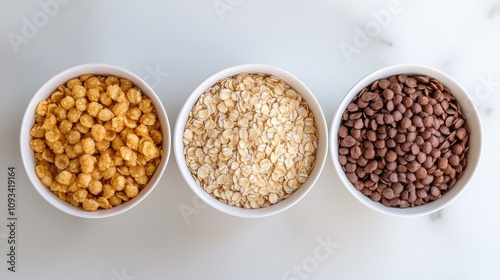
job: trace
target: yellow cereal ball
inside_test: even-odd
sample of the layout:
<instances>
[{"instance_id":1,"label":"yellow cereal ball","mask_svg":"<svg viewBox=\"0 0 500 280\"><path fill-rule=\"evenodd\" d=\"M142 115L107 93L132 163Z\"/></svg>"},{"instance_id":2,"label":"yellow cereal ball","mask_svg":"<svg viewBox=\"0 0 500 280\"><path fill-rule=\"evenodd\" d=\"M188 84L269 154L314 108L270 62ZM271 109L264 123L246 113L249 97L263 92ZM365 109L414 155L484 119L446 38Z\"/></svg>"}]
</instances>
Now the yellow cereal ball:
<instances>
[{"instance_id":1,"label":"yellow cereal ball","mask_svg":"<svg viewBox=\"0 0 500 280\"><path fill-rule=\"evenodd\" d=\"M125 202L129 200L129 197L122 191L118 192L116 192L115 195L116 196L122 200L122 201L126 201Z\"/></svg>"},{"instance_id":2,"label":"yellow cereal ball","mask_svg":"<svg viewBox=\"0 0 500 280\"><path fill-rule=\"evenodd\" d=\"M139 153L137 156L137 164L140 166L145 166L147 164L148 160L148 158L146 158L143 154Z\"/></svg>"},{"instance_id":3,"label":"yellow cereal ball","mask_svg":"<svg viewBox=\"0 0 500 280\"><path fill-rule=\"evenodd\" d=\"M160 131L154 129L149 132L150 136L153 141L153 143L157 145L161 144L163 139L162 135Z\"/></svg>"},{"instance_id":4,"label":"yellow cereal ball","mask_svg":"<svg viewBox=\"0 0 500 280\"><path fill-rule=\"evenodd\" d=\"M54 92L53 92L50 98L50 101L55 104L60 103L64 96L64 93L60 91L56 91Z\"/></svg>"},{"instance_id":5,"label":"yellow cereal ball","mask_svg":"<svg viewBox=\"0 0 500 280\"><path fill-rule=\"evenodd\" d=\"M50 190L54 192L58 192L62 191L67 192L68 188L68 186L64 184L60 183L57 181L53 181L51 185L49 186Z\"/></svg>"},{"instance_id":6,"label":"yellow cereal ball","mask_svg":"<svg viewBox=\"0 0 500 280\"><path fill-rule=\"evenodd\" d=\"M127 135L130 133L134 133L134 130L128 127L125 127L119 134L119 135L122 139L126 140Z\"/></svg>"},{"instance_id":7,"label":"yellow cereal ball","mask_svg":"<svg viewBox=\"0 0 500 280\"><path fill-rule=\"evenodd\" d=\"M154 124L156 119L155 115L152 113L146 113L142 115L139 121L141 122L139 123L150 126Z\"/></svg>"},{"instance_id":8,"label":"yellow cereal ball","mask_svg":"<svg viewBox=\"0 0 500 280\"><path fill-rule=\"evenodd\" d=\"M128 133L126 137L126 144L130 149L137 150L139 143L139 138L136 134L132 133Z\"/></svg>"},{"instance_id":9,"label":"yellow cereal ball","mask_svg":"<svg viewBox=\"0 0 500 280\"><path fill-rule=\"evenodd\" d=\"M131 166L133 167L129 167L130 175L133 177L137 177L144 176L145 174L145 170L143 166Z\"/></svg>"},{"instance_id":10,"label":"yellow cereal ball","mask_svg":"<svg viewBox=\"0 0 500 280\"><path fill-rule=\"evenodd\" d=\"M67 168L68 171L73 173L75 174L80 172L80 162L78 158L74 158L76 159L71 159Z\"/></svg>"},{"instance_id":11,"label":"yellow cereal ball","mask_svg":"<svg viewBox=\"0 0 500 280\"><path fill-rule=\"evenodd\" d=\"M72 194L74 200L80 203L84 201L87 196L88 192L87 190L83 188L80 188Z\"/></svg>"},{"instance_id":12,"label":"yellow cereal ball","mask_svg":"<svg viewBox=\"0 0 500 280\"><path fill-rule=\"evenodd\" d=\"M139 146L139 152L141 153L148 158L154 158L159 156L159 152L155 145L152 142L148 141L143 141Z\"/></svg>"},{"instance_id":13,"label":"yellow cereal ball","mask_svg":"<svg viewBox=\"0 0 500 280\"><path fill-rule=\"evenodd\" d=\"M46 176L51 176L51 175L47 166L42 164L40 164L35 167L35 171L38 177L41 178L45 177Z\"/></svg>"},{"instance_id":14,"label":"yellow cereal ball","mask_svg":"<svg viewBox=\"0 0 500 280\"><path fill-rule=\"evenodd\" d=\"M54 109L53 113L56 117L56 119L60 121L66 119L67 115L67 110L60 106L56 106Z\"/></svg>"},{"instance_id":15,"label":"yellow cereal ball","mask_svg":"<svg viewBox=\"0 0 500 280\"><path fill-rule=\"evenodd\" d=\"M111 207L111 206L107 198L103 197L99 197L97 200L98 203L100 208L105 209L110 209Z\"/></svg>"},{"instance_id":16,"label":"yellow cereal ball","mask_svg":"<svg viewBox=\"0 0 500 280\"><path fill-rule=\"evenodd\" d=\"M110 106L112 104L113 100L107 93L102 93L100 96L99 100L101 104L103 104L105 106Z\"/></svg>"},{"instance_id":17,"label":"yellow cereal ball","mask_svg":"<svg viewBox=\"0 0 500 280\"><path fill-rule=\"evenodd\" d=\"M142 114L142 112L139 108L135 107L128 109L126 116L127 115L128 118L135 121L139 120Z\"/></svg>"},{"instance_id":18,"label":"yellow cereal ball","mask_svg":"<svg viewBox=\"0 0 500 280\"><path fill-rule=\"evenodd\" d=\"M42 158L46 161L52 163L54 163L55 157L55 155L53 151L49 149L45 149L42 153Z\"/></svg>"},{"instance_id":19,"label":"yellow cereal ball","mask_svg":"<svg viewBox=\"0 0 500 280\"><path fill-rule=\"evenodd\" d=\"M114 163L114 165L118 167L118 166L122 166L124 162L122 157L119 155L115 155L114 159L113 157Z\"/></svg>"},{"instance_id":20,"label":"yellow cereal ball","mask_svg":"<svg viewBox=\"0 0 500 280\"><path fill-rule=\"evenodd\" d=\"M100 141L96 141L95 144L96 149L102 152L106 150L110 147L111 144L110 141L104 140Z\"/></svg>"},{"instance_id":21,"label":"yellow cereal ball","mask_svg":"<svg viewBox=\"0 0 500 280\"><path fill-rule=\"evenodd\" d=\"M56 167L60 170L66 169L66 167L68 167L70 159L69 158L66 154L59 154L55 156L54 163Z\"/></svg>"},{"instance_id":22,"label":"yellow cereal ball","mask_svg":"<svg viewBox=\"0 0 500 280\"><path fill-rule=\"evenodd\" d=\"M84 97L83 97L75 100L75 109L76 107L79 111L84 112L87 108L88 102L86 98Z\"/></svg>"},{"instance_id":23,"label":"yellow cereal ball","mask_svg":"<svg viewBox=\"0 0 500 280\"><path fill-rule=\"evenodd\" d=\"M98 119L102 121L107 121L111 120L114 116L113 112L110 110L106 108L102 108L97 115Z\"/></svg>"},{"instance_id":24,"label":"yellow cereal ball","mask_svg":"<svg viewBox=\"0 0 500 280\"><path fill-rule=\"evenodd\" d=\"M95 195L101 193L103 187L101 181L92 180L89 184L88 187L89 192Z\"/></svg>"},{"instance_id":25,"label":"yellow cereal ball","mask_svg":"<svg viewBox=\"0 0 500 280\"><path fill-rule=\"evenodd\" d=\"M54 110L57 106L57 104L55 103L49 103L48 106L47 110L47 114L53 114Z\"/></svg>"},{"instance_id":26,"label":"yellow cereal ball","mask_svg":"<svg viewBox=\"0 0 500 280\"><path fill-rule=\"evenodd\" d=\"M73 125L73 123L66 119L65 119L61 121L59 125L59 131L64 134L70 131Z\"/></svg>"},{"instance_id":27,"label":"yellow cereal ball","mask_svg":"<svg viewBox=\"0 0 500 280\"><path fill-rule=\"evenodd\" d=\"M101 83L97 77L93 76L93 77L88 78L84 83L85 88L90 89L99 87L101 84Z\"/></svg>"},{"instance_id":28,"label":"yellow cereal ball","mask_svg":"<svg viewBox=\"0 0 500 280\"><path fill-rule=\"evenodd\" d=\"M133 198L137 196L139 192L139 191L138 187L134 184L127 184L124 189L124 191L128 198Z\"/></svg>"},{"instance_id":29,"label":"yellow cereal ball","mask_svg":"<svg viewBox=\"0 0 500 280\"><path fill-rule=\"evenodd\" d=\"M73 123L75 123L79 122L79 120L82 114L82 112L75 108L70 108L67 114L67 119Z\"/></svg>"},{"instance_id":30,"label":"yellow cereal ball","mask_svg":"<svg viewBox=\"0 0 500 280\"><path fill-rule=\"evenodd\" d=\"M137 183L138 184L142 186L146 185L149 180L149 178L145 175L137 177L134 178L134 179Z\"/></svg>"},{"instance_id":31,"label":"yellow cereal ball","mask_svg":"<svg viewBox=\"0 0 500 280\"><path fill-rule=\"evenodd\" d=\"M30 133L30 135L34 138L43 138L45 135L45 131L40 125L36 124L31 128Z\"/></svg>"},{"instance_id":32,"label":"yellow cereal ball","mask_svg":"<svg viewBox=\"0 0 500 280\"><path fill-rule=\"evenodd\" d=\"M46 131L45 136L46 141L51 142L51 143L56 141L60 139L61 135L61 134L58 128L55 126L53 129Z\"/></svg>"},{"instance_id":33,"label":"yellow cereal ball","mask_svg":"<svg viewBox=\"0 0 500 280\"><path fill-rule=\"evenodd\" d=\"M131 81L127 79L123 78L121 78L120 81L120 86L123 92L126 92L133 87L133 85Z\"/></svg>"},{"instance_id":34,"label":"yellow cereal ball","mask_svg":"<svg viewBox=\"0 0 500 280\"><path fill-rule=\"evenodd\" d=\"M88 114L83 114L80 118L80 122L84 127L91 128L95 123L94 118Z\"/></svg>"},{"instance_id":35,"label":"yellow cereal ball","mask_svg":"<svg viewBox=\"0 0 500 280\"><path fill-rule=\"evenodd\" d=\"M108 87L106 92L110 98L116 101L119 95L123 94L123 93L119 85L115 84L108 86Z\"/></svg>"},{"instance_id":36,"label":"yellow cereal ball","mask_svg":"<svg viewBox=\"0 0 500 280\"><path fill-rule=\"evenodd\" d=\"M116 132L115 132L112 130L106 130L106 133L104 137L104 140L108 141L112 141L114 140L116 136Z\"/></svg>"},{"instance_id":37,"label":"yellow cereal ball","mask_svg":"<svg viewBox=\"0 0 500 280\"><path fill-rule=\"evenodd\" d=\"M75 86L81 86L82 84L80 80L81 79L75 78L71 79L66 83L66 86L70 89L74 89Z\"/></svg>"},{"instance_id":38,"label":"yellow cereal ball","mask_svg":"<svg viewBox=\"0 0 500 280\"><path fill-rule=\"evenodd\" d=\"M124 123L126 127L133 128L137 127L137 125L136 121L130 119L126 116L124 116L123 119L124 119Z\"/></svg>"},{"instance_id":39,"label":"yellow cereal ball","mask_svg":"<svg viewBox=\"0 0 500 280\"><path fill-rule=\"evenodd\" d=\"M124 119L123 117L119 116L120 117L115 117L111 120L112 126L111 124L111 129L115 132L121 132L125 126Z\"/></svg>"},{"instance_id":40,"label":"yellow cereal ball","mask_svg":"<svg viewBox=\"0 0 500 280\"><path fill-rule=\"evenodd\" d=\"M89 211L96 211L99 207L99 203L94 199L86 199L82 202L82 206L84 210Z\"/></svg>"},{"instance_id":41,"label":"yellow cereal ball","mask_svg":"<svg viewBox=\"0 0 500 280\"><path fill-rule=\"evenodd\" d=\"M120 191L124 189L125 185L125 177L117 173L111 178L111 185L115 191Z\"/></svg>"},{"instance_id":42,"label":"yellow cereal ball","mask_svg":"<svg viewBox=\"0 0 500 280\"><path fill-rule=\"evenodd\" d=\"M65 185L69 185L71 182L73 178L73 174L70 172L66 170L64 170L58 174L55 179L55 180L61 184Z\"/></svg>"},{"instance_id":43,"label":"yellow cereal ball","mask_svg":"<svg viewBox=\"0 0 500 280\"><path fill-rule=\"evenodd\" d=\"M76 128L76 130L83 134L87 134L85 133L89 132L90 128L84 126L80 123L78 123L80 122L76 123L74 127Z\"/></svg>"},{"instance_id":44,"label":"yellow cereal ball","mask_svg":"<svg viewBox=\"0 0 500 280\"><path fill-rule=\"evenodd\" d=\"M103 187L102 192L102 197L109 199L110 198L115 194L115 189L110 185L112 184L104 184Z\"/></svg>"},{"instance_id":45,"label":"yellow cereal ball","mask_svg":"<svg viewBox=\"0 0 500 280\"><path fill-rule=\"evenodd\" d=\"M108 199L110 204L113 206L117 206L121 204L122 203L122 199L115 195L114 195Z\"/></svg>"},{"instance_id":46,"label":"yellow cereal ball","mask_svg":"<svg viewBox=\"0 0 500 280\"><path fill-rule=\"evenodd\" d=\"M105 83L108 87L112 85L116 85L119 84L119 79L115 76L108 76L107 78L106 76Z\"/></svg>"},{"instance_id":47,"label":"yellow cereal ball","mask_svg":"<svg viewBox=\"0 0 500 280\"><path fill-rule=\"evenodd\" d=\"M42 128L45 130L50 130L55 126L57 122L57 117L50 113L47 113L43 123Z\"/></svg>"},{"instance_id":48,"label":"yellow cereal ball","mask_svg":"<svg viewBox=\"0 0 500 280\"><path fill-rule=\"evenodd\" d=\"M67 140L70 145L73 145L79 142L80 142L81 138L81 133L78 131L73 129L68 132L67 131L66 138Z\"/></svg>"},{"instance_id":49,"label":"yellow cereal ball","mask_svg":"<svg viewBox=\"0 0 500 280\"><path fill-rule=\"evenodd\" d=\"M105 136L106 130L102 124L95 124L91 129L91 135L92 137L96 142L101 141L103 140Z\"/></svg>"},{"instance_id":50,"label":"yellow cereal ball","mask_svg":"<svg viewBox=\"0 0 500 280\"><path fill-rule=\"evenodd\" d=\"M100 180L102 179L102 175L100 171L96 168L94 168L92 172L90 174L92 179L95 180Z\"/></svg>"},{"instance_id":51,"label":"yellow cereal ball","mask_svg":"<svg viewBox=\"0 0 500 280\"><path fill-rule=\"evenodd\" d=\"M88 187L92 179L90 174L81 173L77 175L77 180L76 182L78 187L84 188Z\"/></svg>"},{"instance_id":52,"label":"yellow cereal ball","mask_svg":"<svg viewBox=\"0 0 500 280\"><path fill-rule=\"evenodd\" d=\"M109 180L110 179L116 174L116 167L114 166L110 166L110 167L103 171L102 172L102 176L105 180Z\"/></svg>"},{"instance_id":53,"label":"yellow cereal ball","mask_svg":"<svg viewBox=\"0 0 500 280\"><path fill-rule=\"evenodd\" d=\"M143 98L141 102L140 102L138 106L140 110L144 113L149 113L153 110L152 101L151 99L147 98Z\"/></svg>"},{"instance_id":54,"label":"yellow cereal ball","mask_svg":"<svg viewBox=\"0 0 500 280\"><path fill-rule=\"evenodd\" d=\"M126 166L121 166L121 165L117 167L117 172L121 174L122 175L126 176L130 176L129 168Z\"/></svg>"},{"instance_id":55,"label":"yellow cereal ball","mask_svg":"<svg viewBox=\"0 0 500 280\"><path fill-rule=\"evenodd\" d=\"M121 146L119 149L120 154L123 159L127 161L128 161L132 160L133 156L133 155L135 152L128 147L126 146Z\"/></svg>"},{"instance_id":56,"label":"yellow cereal ball","mask_svg":"<svg viewBox=\"0 0 500 280\"><path fill-rule=\"evenodd\" d=\"M88 174L92 172L94 168L94 165L97 161L95 157L91 155L87 154L84 154L79 157L80 165L81 172L86 173Z\"/></svg>"},{"instance_id":57,"label":"yellow cereal ball","mask_svg":"<svg viewBox=\"0 0 500 280\"><path fill-rule=\"evenodd\" d=\"M77 99L86 97L87 93L87 89L84 87L80 85L76 85L72 90L72 95L74 99Z\"/></svg>"},{"instance_id":58,"label":"yellow cereal ball","mask_svg":"<svg viewBox=\"0 0 500 280\"><path fill-rule=\"evenodd\" d=\"M31 140L30 141L30 145L31 149L38 153L42 153L46 148L46 146L45 141L44 141L41 139L33 139Z\"/></svg>"},{"instance_id":59,"label":"yellow cereal ball","mask_svg":"<svg viewBox=\"0 0 500 280\"><path fill-rule=\"evenodd\" d=\"M112 147L115 151L120 151L121 147L125 145L124 141L119 137L115 137L112 141L111 143ZM123 156L122 157L123 159Z\"/></svg>"},{"instance_id":60,"label":"yellow cereal ball","mask_svg":"<svg viewBox=\"0 0 500 280\"><path fill-rule=\"evenodd\" d=\"M66 96L61 100L60 104L64 109L69 110L74 107L75 103L75 99L71 96Z\"/></svg>"},{"instance_id":61,"label":"yellow cereal ball","mask_svg":"<svg viewBox=\"0 0 500 280\"><path fill-rule=\"evenodd\" d=\"M95 143L93 139L89 137L85 137L81 142L82 148L84 152L84 153L89 154L93 154L95 151Z\"/></svg>"},{"instance_id":62,"label":"yellow cereal ball","mask_svg":"<svg viewBox=\"0 0 500 280\"><path fill-rule=\"evenodd\" d=\"M45 116L48 110L48 107L49 101L45 100L39 102L36 108L36 114L40 115L41 116Z\"/></svg>"},{"instance_id":63,"label":"yellow cereal ball","mask_svg":"<svg viewBox=\"0 0 500 280\"><path fill-rule=\"evenodd\" d=\"M137 135L141 137L145 137L149 136L149 131L146 125L142 124L141 124L135 128L135 131Z\"/></svg>"},{"instance_id":64,"label":"yellow cereal ball","mask_svg":"<svg viewBox=\"0 0 500 280\"><path fill-rule=\"evenodd\" d=\"M87 92L87 98L91 103L99 101L101 92L97 89L88 89Z\"/></svg>"},{"instance_id":65,"label":"yellow cereal ball","mask_svg":"<svg viewBox=\"0 0 500 280\"><path fill-rule=\"evenodd\" d=\"M110 155L106 153L103 153L99 158L98 163L97 161L97 166L100 171L103 171L112 166L113 161L112 160Z\"/></svg>"},{"instance_id":66,"label":"yellow cereal ball","mask_svg":"<svg viewBox=\"0 0 500 280\"><path fill-rule=\"evenodd\" d=\"M103 105L97 102L93 101L89 103L88 102L87 109L87 113L93 117L97 117L98 113L103 109Z\"/></svg>"},{"instance_id":67,"label":"yellow cereal ball","mask_svg":"<svg viewBox=\"0 0 500 280\"><path fill-rule=\"evenodd\" d=\"M116 116L124 116L127 112L129 108L129 107L128 103L124 102L121 102L117 103L113 106L112 111L115 115Z\"/></svg>"},{"instance_id":68,"label":"yellow cereal ball","mask_svg":"<svg viewBox=\"0 0 500 280\"><path fill-rule=\"evenodd\" d=\"M49 143L49 146L55 154L60 154L64 153L65 149L65 145L63 145L61 141L57 141Z\"/></svg>"},{"instance_id":69,"label":"yellow cereal ball","mask_svg":"<svg viewBox=\"0 0 500 280\"><path fill-rule=\"evenodd\" d=\"M128 100L131 104L139 104L142 100L142 94L139 89L135 88L132 88L128 90L126 95Z\"/></svg>"},{"instance_id":70,"label":"yellow cereal ball","mask_svg":"<svg viewBox=\"0 0 500 280\"><path fill-rule=\"evenodd\" d=\"M152 176L156 170L157 166L153 163L150 162L145 165L145 174L148 176Z\"/></svg>"}]
</instances>

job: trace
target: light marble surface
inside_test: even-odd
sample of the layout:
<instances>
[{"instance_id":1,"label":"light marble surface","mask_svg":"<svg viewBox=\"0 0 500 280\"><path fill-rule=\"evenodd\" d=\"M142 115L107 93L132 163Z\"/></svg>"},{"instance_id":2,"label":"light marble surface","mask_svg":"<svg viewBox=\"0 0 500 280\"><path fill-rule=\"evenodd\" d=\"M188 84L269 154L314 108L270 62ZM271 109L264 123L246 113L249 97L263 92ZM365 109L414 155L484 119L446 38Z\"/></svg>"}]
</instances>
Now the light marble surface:
<instances>
[{"instance_id":1,"label":"light marble surface","mask_svg":"<svg viewBox=\"0 0 500 280\"><path fill-rule=\"evenodd\" d=\"M7 271L7 226L0 226L0 279L137 279L434 279L439 280L500 279L500 189L495 178L500 154L497 145L500 102L500 2L487 0L475 1L419 1L415 0L339 1L328 0L306 1L223 0L195 1L62 1L46 11L41 5L50 1L2 1L0 11L0 50L1 120L0 224L7 225L7 166L17 165L17 273ZM266 63L289 71L307 84L320 102L329 124L342 97L355 82L373 70L395 63L418 63L435 67L452 76L468 90L480 111L484 127L484 153L478 173L467 190L452 204L438 213L418 218L397 218L375 213L354 199L341 184L329 158L317 184L301 202L281 214L261 219L246 219L231 217L198 203L182 178L172 156L159 186L137 207L122 215L102 220L84 220L61 213L42 199L30 184L22 167L19 149L19 129L23 112L33 93L53 75L70 66L91 62L108 63L123 67L146 79L160 97L173 125L181 106L191 92L203 79L222 68L244 63ZM180 209L191 209L191 216L183 216ZM369 33L363 42L359 32Z\"/></svg>"}]
</instances>

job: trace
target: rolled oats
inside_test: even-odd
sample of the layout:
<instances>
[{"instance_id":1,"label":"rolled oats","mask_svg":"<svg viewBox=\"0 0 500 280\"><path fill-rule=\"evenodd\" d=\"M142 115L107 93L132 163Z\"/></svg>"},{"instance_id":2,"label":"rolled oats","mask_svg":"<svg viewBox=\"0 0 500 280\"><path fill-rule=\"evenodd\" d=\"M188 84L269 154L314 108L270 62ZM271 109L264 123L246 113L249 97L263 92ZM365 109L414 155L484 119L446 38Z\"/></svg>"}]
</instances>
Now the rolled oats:
<instances>
[{"instance_id":1,"label":"rolled oats","mask_svg":"<svg viewBox=\"0 0 500 280\"><path fill-rule=\"evenodd\" d=\"M314 166L318 144L318 135L313 115L306 102L296 91L277 77L260 74L242 74L222 79L203 93L190 112L183 135L184 151L186 164L197 183L207 192L222 202L234 206L248 208L259 208L274 204L288 197L305 182Z\"/></svg>"}]
</instances>

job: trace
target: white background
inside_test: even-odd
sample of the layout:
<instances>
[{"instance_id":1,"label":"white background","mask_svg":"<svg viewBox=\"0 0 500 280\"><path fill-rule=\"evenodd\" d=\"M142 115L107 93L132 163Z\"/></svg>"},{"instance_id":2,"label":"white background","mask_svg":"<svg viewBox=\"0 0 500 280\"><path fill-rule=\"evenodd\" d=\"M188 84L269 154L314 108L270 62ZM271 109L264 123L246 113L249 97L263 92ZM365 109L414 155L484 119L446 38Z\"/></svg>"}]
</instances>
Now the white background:
<instances>
[{"instance_id":1,"label":"white background","mask_svg":"<svg viewBox=\"0 0 500 280\"><path fill-rule=\"evenodd\" d=\"M0 163L0 279L100 279L104 280L197 279L427 279L453 280L474 279L500 279L500 190L497 179L499 154L498 137L500 78L500 3L496 1L433 1L401 0L382 24L375 23L376 14L387 14L391 1L288 0L82 1L71 1L51 7L56 12L46 13L41 4L52 1L4 1L0 2ZM478 173L467 190L452 204L438 213L418 218L397 218L375 213L354 199L341 184L329 157L317 184L305 198L289 210L268 218L246 219L229 216L193 201L194 195L183 180L172 156L160 183L147 199L132 210L115 217L98 220L85 220L64 214L45 202L30 184L23 169L19 149L19 129L23 113L31 97L41 85L58 72L75 65L93 62L107 63L122 67L146 79L159 96L173 126L180 108L192 90L206 77L226 67L246 63L264 63L279 67L298 77L311 89L319 101L329 124L342 97L354 83L373 70L395 63L417 63L435 67L452 76L468 90L479 108L484 127L484 153ZM7 271L7 168L10 164L17 166L17 272ZM370 39L362 44L355 40L360 32L365 32L368 24ZM356 48L356 53L345 55L340 47L343 43ZM180 208L195 210L191 216L183 216ZM320 245L331 241L333 249L326 250ZM24 26L35 23L36 32Z\"/></svg>"}]
</instances>

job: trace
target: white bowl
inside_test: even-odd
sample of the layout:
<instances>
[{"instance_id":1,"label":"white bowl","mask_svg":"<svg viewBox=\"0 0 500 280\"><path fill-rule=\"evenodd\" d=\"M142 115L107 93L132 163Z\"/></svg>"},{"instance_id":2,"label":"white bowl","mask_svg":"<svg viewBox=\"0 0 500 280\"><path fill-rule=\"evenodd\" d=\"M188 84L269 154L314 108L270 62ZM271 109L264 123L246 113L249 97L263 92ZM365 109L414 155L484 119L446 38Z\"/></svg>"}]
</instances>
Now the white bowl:
<instances>
[{"instance_id":1,"label":"white bowl","mask_svg":"<svg viewBox=\"0 0 500 280\"><path fill-rule=\"evenodd\" d=\"M458 84L455 80L446 74L436 69L427 66L419 65L402 64L384 67L369 74L363 78L351 88L342 101L332 121L330 132L330 151L334 166L343 184L352 195L364 205L378 212L395 216L419 216L429 214L437 211L445 207L454 201L466 188L471 181L478 167L482 150L482 127L480 117L478 111L471 98L463 87ZM469 144L470 148L467 155L467 165L462 176L456 183L452 189L443 194L441 198L423 205L401 209L393 207L387 207L379 202L375 202L356 189L349 181L338 160L338 130L340 126L342 115L353 98L365 87L377 80L389 77L396 74L419 75L426 75L438 80L449 89L459 103L465 116L467 124L470 130Z\"/></svg>"},{"instance_id":2,"label":"white bowl","mask_svg":"<svg viewBox=\"0 0 500 280\"><path fill-rule=\"evenodd\" d=\"M299 80L288 72L272 66L260 64L247 64L228 68L218 72L204 80L192 93L186 101L178 116L174 132L174 150L176 161L181 172L188 185L195 194L207 204L216 209L227 214L240 217L252 218L263 217L275 214L285 210L292 206L305 196L312 188L320 174L325 162L327 155L328 135L326 122L321 107L310 90ZM289 197L273 205L261 208L251 209L247 209L229 205L224 203L213 197L197 184L193 178L186 164L183 150L184 146L183 141L183 134L190 111L201 95L209 88L218 82L222 78L234 76L242 73L246 73L255 74L260 73L269 75L273 75L281 79L297 91L307 103L314 115L318 133L318 145L315 164L306 182Z\"/></svg>"},{"instance_id":3,"label":"white bowl","mask_svg":"<svg viewBox=\"0 0 500 280\"><path fill-rule=\"evenodd\" d=\"M67 69L59 73L46 82L35 94L29 103L24 115L21 126L20 137L20 145L23 164L29 179L40 195L53 206L66 213L83 218L100 218L113 216L124 212L132 208L141 202L154 188L160 179L164 171L167 164L170 152L171 141L170 136L170 128L167 115L161 102L151 87L139 77L132 73L124 69L114 66L103 64L84 64ZM87 73L107 76L111 75L130 80L136 86L141 89L142 93L151 99L157 112L163 135L163 144L162 142L163 155L159 165L147 185L139 192L138 196L130 200L110 209L99 209L96 211L90 212L74 206L58 197L48 188L41 183L35 172L35 162L34 153L29 144L31 138L30 131L35 121L35 110L39 102L48 98L57 87L71 79Z\"/></svg>"}]
</instances>

